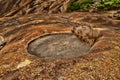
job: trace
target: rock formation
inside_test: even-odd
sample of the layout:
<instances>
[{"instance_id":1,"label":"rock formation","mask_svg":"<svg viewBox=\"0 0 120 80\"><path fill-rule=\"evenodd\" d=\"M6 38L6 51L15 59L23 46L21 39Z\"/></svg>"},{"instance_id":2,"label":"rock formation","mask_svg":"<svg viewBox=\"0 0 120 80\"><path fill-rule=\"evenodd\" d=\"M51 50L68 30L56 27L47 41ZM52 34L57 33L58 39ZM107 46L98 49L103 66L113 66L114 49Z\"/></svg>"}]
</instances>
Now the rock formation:
<instances>
[{"instance_id":1,"label":"rock formation","mask_svg":"<svg viewBox=\"0 0 120 80\"><path fill-rule=\"evenodd\" d=\"M61 9L66 9L61 7L71 1L72 0L0 0L0 18L0 32L0 47L1 45L0 54L0 80L59 80L57 79L73 80L120 80L120 20L116 20L108 18L108 13L100 13L78 12L80 11L75 12L58 14L43 14L46 13L59 13ZM32 55L28 51L28 47L29 43L37 39L43 35L45 34L57 32L58 33L67 32L72 30L73 26L77 26L73 28L73 32L76 39L80 42L78 38L76 38L77 34L81 34L78 36L82 41L90 43L94 43L95 44L89 48L91 49L84 53L73 58L65 59L55 59L53 60L43 59L37 56ZM67 44L75 49L70 52L64 52L67 54L72 52L73 57L76 53L76 48L70 43L65 42L64 44ZM58 50L63 51L61 49L71 48L67 47L65 48L61 47L61 48L55 43L58 47L56 47ZM90 24L95 25L93 29L91 25L83 24L85 22L86 22ZM76 43L80 48L81 45L83 49L85 45L87 44L80 45ZM99 34L98 29L102 35L102 37L98 38ZM84 22L79 25L80 24L69 23L69 22L73 22L77 23ZM72 40L73 44L76 41ZM66 19L70 20L68 23ZM48 47L48 45L44 46L42 47ZM47 40L45 44L48 44ZM44 49L48 51L48 48ZM3 17L5 16L10 16L8 17ZM71 55L67 55L67 57L69 56ZM60 43L62 46L61 41ZM51 47L50 45L49 50ZM67 37L70 38L72 37ZM59 39L57 40L60 41ZM39 48L42 49L44 48Z\"/></svg>"},{"instance_id":2,"label":"rock formation","mask_svg":"<svg viewBox=\"0 0 120 80\"><path fill-rule=\"evenodd\" d=\"M32 13L53 13L66 12L68 5L69 7L70 1L71 0L46 0L48 1L44 0L11 0L7 1L9 0L3 0L5 1L0 1L0 17L5 16L21 15L24 15Z\"/></svg>"},{"instance_id":3,"label":"rock formation","mask_svg":"<svg viewBox=\"0 0 120 80\"><path fill-rule=\"evenodd\" d=\"M88 43L92 46L92 45L97 39L98 38L100 37L100 32L92 27L92 25L84 23L81 23L80 26L76 27L73 28L72 32L81 40Z\"/></svg>"},{"instance_id":4,"label":"rock formation","mask_svg":"<svg viewBox=\"0 0 120 80\"><path fill-rule=\"evenodd\" d=\"M118 11L110 11L109 14L111 14L107 17L115 19L120 20L120 10L116 10Z\"/></svg>"},{"instance_id":5,"label":"rock formation","mask_svg":"<svg viewBox=\"0 0 120 80\"><path fill-rule=\"evenodd\" d=\"M117 11L117 12L113 14L113 18L114 16L115 18L120 20L120 10Z\"/></svg>"}]
</instances>

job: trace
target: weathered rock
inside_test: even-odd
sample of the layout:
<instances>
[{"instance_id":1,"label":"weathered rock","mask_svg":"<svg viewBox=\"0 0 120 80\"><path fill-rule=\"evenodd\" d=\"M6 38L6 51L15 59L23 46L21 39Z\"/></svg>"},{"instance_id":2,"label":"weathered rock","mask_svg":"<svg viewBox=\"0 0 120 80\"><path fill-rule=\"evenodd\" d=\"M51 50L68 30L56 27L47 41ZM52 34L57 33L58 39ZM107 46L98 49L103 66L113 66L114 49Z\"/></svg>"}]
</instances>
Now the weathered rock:
<instances>
[{"instance_id":1,"label":"weathered rock","mask_svg":"<svg viewBox=\"0 0 120 80\"><path fill-rule=\"evenodd\" d=\"M93 44L96 39L100 37L100 32L92 27L92 25L84 23L81 23L79 27L74 27L72 31L79 39L90 44L91 46Z\"/></svg>"},{"instance_id":2,"label":"weathered rock","mask_svg":"<svg viewBox=\"0 0 120 80\"><path fill-rule=\"evenodd\" d=\"M111 14L107 17L120 20L120 10L116 10L118 11L110 11L109 14Z\"/></svg>"},{"instance_id":3,"label":"weathered rock","mask_svg":"<svg viewBox=\"0 0 120 80\"><path fill-rule=\"evenodd\" d=\"M64 79L59 77L63 76L66 80L82 79L80 80L93 80L112 79L116 80L120 79L120 74L119 70L120 66L120 53L119 55L120 49L120 31L114 29L116 29L116 28L120 29L120 21L118 20L109 19L106 14L104 15L98 13L78 12L72 12L74 13L56 14L32 14L19 17L18 15L13 21L13 17L8 17L0 18L0 32L2 36L3 34L7 43L1 51L0 49L0 79L7 80L51 80ZM42 59L33 55L29 54L28 50L27 52L28 43L38 38L44 34L45 33L62 32L67 31L71 31L72 27L73 27L62 18L60 17L64 17L67 18L72 22L80 23L81 22L87 22L94 25L95 28L101 30L102 37L97 40L88 53L82 54L81 56L68 59L58 59L52 60ZM32 60L31 64L27 64L30 62L24 61L28 58L31 62ZM18 23L16 25L15 19ZM48 48L44 49L48 51ZM78 41L80 40L77 37ZM17 67L17 71L15 70ZM74 51L71 52L75 53ZM60 41L59 38L58 41ZM48 47L48 45L45 46ZM39 1L41 0L36 0ZM62 48L65 49L67 48Z\"/></svg>"},{"instance_id":4,"label":"weathered rock","mask_svg":"<svg viewBox=\"0 0 120 80\"><path fill-rule=\"evenodd\" d=\"M117 12L113 14L113 18L114 16L115 18L120 20L120 10L117 11Z\"/></svg>"},{"instance_id":5,"label":"weathered rock","mask_svg":"<svg viewBox=\"0 0 120 80\"><path fill-rule=\"evenodd\" d=\"M71 1L69 0L46 0L48 1L42 0L26 0L28 1L20 0L14 0L16 1L12 0L8 1L9 0L3 0L5 1L0 1L0 17L5 16L21 15L24 15L32 13L53 13L66 12L67 8L69 5Z\"/></svg>"}]
</instances>

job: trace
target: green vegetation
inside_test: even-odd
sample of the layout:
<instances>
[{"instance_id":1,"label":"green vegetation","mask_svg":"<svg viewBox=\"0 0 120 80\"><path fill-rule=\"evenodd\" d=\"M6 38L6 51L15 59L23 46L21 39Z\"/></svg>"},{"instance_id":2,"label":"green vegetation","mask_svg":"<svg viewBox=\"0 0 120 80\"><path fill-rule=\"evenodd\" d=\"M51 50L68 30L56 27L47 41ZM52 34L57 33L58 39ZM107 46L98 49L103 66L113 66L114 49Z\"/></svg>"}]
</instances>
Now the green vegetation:
<instances>
[{"instance_id":1,"label":"green vegetation","mask_svg":"<svg viewBox=\"0 0 120 80\"><path fill-rule=\"evenodd\" d=\"M100 4L99 4L95 6L99 9L106 9L107 10L115 8L119 8L120 6L120 0L102 0Z\"/></svg>"},{"instance_id":2,"label":"green vegetation","mask_svg":"<svg viewBox=\"0 0 120 80\"><path fill-rule=\"evenodd\" d=\"M93 0L80 0L82 1L71 0L71 4L68 8L67 11L69 12L77 10L89 11L91 9L95 9L99 10L100 9L107 10L116 8L120 8L120 0L97 0L99 1ZM96 3L97 3L97 4L96 5Z\"/></svg>"},{"instance_id":3,"label":"green vegetation","mask_svg":"<svg viewBox=\"0 0 120 80\"><path fill-rule=\"evenodd\" d=\"M95 0L83 0L80 2L76 2L75 0L71 0L71 4L68 8L68 12L70 12L76 10L89 10L92 3L93 5L94 1Z\"/></svg>"}]
</instances>

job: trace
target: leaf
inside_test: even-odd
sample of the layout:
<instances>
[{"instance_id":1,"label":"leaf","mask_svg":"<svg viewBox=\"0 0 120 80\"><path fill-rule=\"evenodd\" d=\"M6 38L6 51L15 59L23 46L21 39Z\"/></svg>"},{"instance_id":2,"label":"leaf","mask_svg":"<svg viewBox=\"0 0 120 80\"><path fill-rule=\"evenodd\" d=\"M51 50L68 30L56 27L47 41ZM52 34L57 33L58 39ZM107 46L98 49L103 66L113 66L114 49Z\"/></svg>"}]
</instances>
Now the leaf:
<instances>
[{"instance_id":1,"label":"leaf","mask_svg":"<svg viewBox=\"0 0 120 80\"><path fill-rule=\"evenodd\" d=\"M17 67L17 69L18 69L25 66L29 65L31 62L30 60L26 59L25 61L20 63Z\"/></svg>"}]
</instances>

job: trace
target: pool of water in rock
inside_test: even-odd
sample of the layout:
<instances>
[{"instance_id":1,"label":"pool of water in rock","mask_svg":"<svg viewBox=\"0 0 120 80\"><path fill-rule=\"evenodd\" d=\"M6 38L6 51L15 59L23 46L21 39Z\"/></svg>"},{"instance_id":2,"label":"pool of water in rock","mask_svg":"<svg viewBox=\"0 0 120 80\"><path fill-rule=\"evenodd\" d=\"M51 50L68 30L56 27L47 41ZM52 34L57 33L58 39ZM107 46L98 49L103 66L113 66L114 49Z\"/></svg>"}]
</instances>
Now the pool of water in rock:
<instances>
[{"instance_id":1,"label":"pool of water in rock","mask_svg":"<svg viewBox=\"0 0 120 80\"><path fill-rule=\"evenodd\" d=\"M74 35L70 33L66 33L68 34L58 34L46 35L38 38L32 41L28 44L28 52L33 55L37 56L41 58L50 59L57 59L70 58L77 57L86 52L89 51L90 47L90 45L82 42Z\"/></svg>"}]
</instances>

